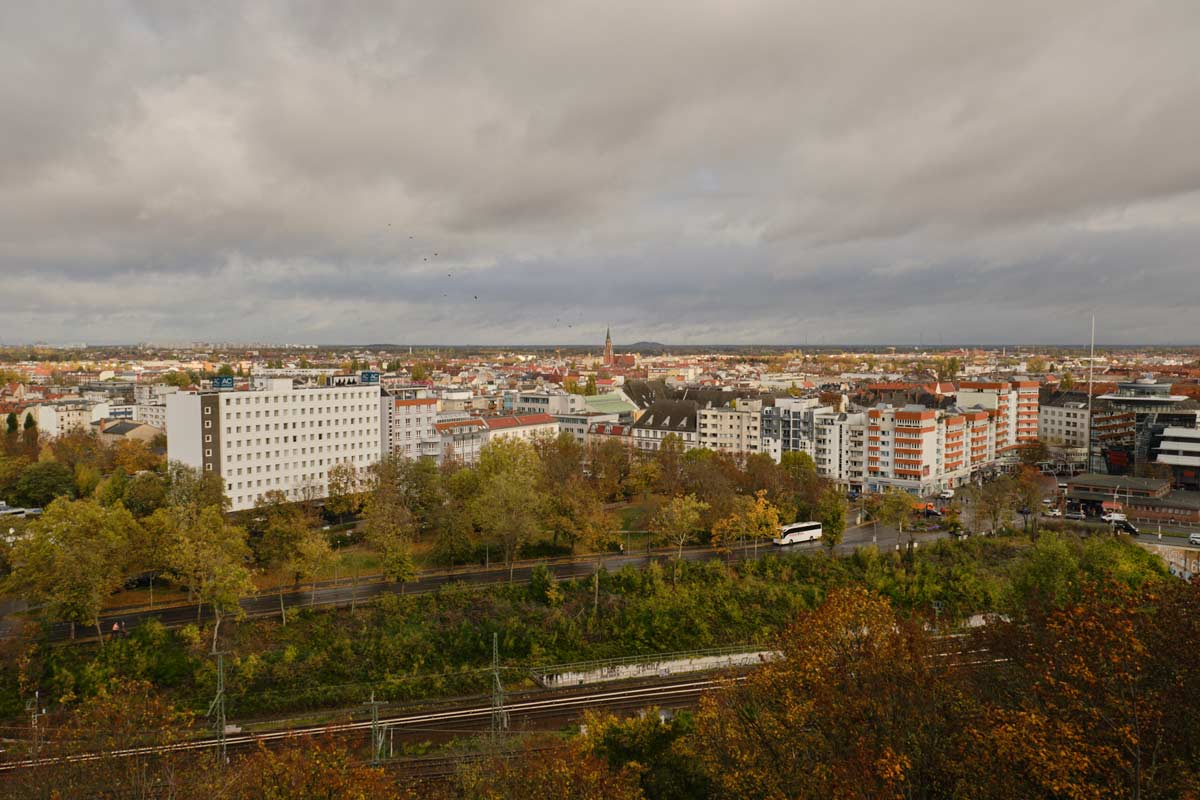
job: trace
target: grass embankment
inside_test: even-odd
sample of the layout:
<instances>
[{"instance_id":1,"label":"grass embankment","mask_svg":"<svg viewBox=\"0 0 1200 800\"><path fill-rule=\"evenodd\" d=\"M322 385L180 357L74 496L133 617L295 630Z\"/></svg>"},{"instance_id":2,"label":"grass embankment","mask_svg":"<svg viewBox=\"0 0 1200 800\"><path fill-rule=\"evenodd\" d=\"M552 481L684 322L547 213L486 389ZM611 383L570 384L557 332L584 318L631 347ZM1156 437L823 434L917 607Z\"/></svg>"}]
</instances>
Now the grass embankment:
<instances>
[{"instance_id":1,"label":"grass embankment","mask_svg":"<svg viewBox=\"0 0 1200 800\"><path fill-rule=\"evenodd\" d=\"M275 620L246 621L222 627L229 714L237 718L359 705L372 693L389 702L488 692L492 634L497 633L501 655L515 689L530 666L770 640L803 609L815 608L832 586L862 584L888 597L899 608L932 616L936 601L943 622L981 611L1004 610L1013 592L1048 582L1069 592L1081 574L1108 575L1131 582L1163 574L1161 563L1140 548L1116 539L1047 536L1034 548L1028 540L1004 537L937 543L907 559L868 548L842 560L817 553L729 565L719 562L682 565L675 585L669 568L626 569L601 576L598 612L594 614L591 580L556 582L541 572L530 584L469 589L457 584L430 595L390 597L356 610L305 610L293 615L285 627ZM145 679L166 691L178 705L203 711L215 690L215 667L206 635L192 626L174 632L149 624L106 646L45 647L10 653L1 677L4 715L17 715L35 687L50 702L70 701L117 676Z\"/></svg>"}]
</instances>

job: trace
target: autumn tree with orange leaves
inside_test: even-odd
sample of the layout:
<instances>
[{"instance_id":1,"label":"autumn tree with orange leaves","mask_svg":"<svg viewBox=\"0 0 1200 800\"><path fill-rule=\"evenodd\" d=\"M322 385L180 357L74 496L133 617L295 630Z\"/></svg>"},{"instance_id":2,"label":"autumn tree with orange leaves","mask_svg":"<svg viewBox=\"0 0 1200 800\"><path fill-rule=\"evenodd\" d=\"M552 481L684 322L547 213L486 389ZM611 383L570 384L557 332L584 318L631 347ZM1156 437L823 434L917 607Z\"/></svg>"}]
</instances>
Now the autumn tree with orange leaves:
<instances>
[{"instance_id":1,"label":"autumn tree with orange leaves","mask_svg":"<svg viewBox=\"0 0 1200 800\"><path fill-rule=\"evenodd\" d=\"M1004 669L980 683L979 694L994 693L987 725L974 732L979 757L993 766L987 770L992 796L1090 798L1200 797L1200 607L1200 586L1172 580L1133 588L1117 583L1085 586L1079 600L1018 623L998 621L980 639L989 650L1007 661Z\"/></svg>"},{"instance_id":2,"label":"autumn tree with orange leaves","mask_svg":"<svg viewBox=\"0 0 1200 800\"><path fill-rule=\"evenodd\" d=\"M920 627L898 617L886 601L858 588L833 591L824 606L803 615L781 639L782 658L761 667L740 684L731 683L702 699L694 742L695 756L706 765L717 798L792 798L819 797L872 798L927 795L945 780L945 742L955 737L960 720L957 695L941 677L944 667L931 651L930 640Z\"/></svg>"}]
</instances>

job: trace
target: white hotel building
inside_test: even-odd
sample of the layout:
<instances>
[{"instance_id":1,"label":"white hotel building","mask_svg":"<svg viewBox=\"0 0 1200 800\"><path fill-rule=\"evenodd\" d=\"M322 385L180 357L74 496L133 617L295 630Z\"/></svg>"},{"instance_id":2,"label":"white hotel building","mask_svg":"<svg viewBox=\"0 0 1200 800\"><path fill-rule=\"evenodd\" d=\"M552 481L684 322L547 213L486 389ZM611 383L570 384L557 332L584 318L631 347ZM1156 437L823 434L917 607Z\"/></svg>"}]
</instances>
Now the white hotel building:
<instances>
[{"instance_id":1,"label":"white hotel building","mask_svg":"<svg viewBox=\"0 0 1200 800\"><path fill-rule=\"evenodd\" d=\"M361 471L381 459L381 392L379 384L294 388L291 379L256 379L254 388L246 391L180 392L167 397L168 458L222 477L233 511L252 508L260 496L275 489L292 499L328 496L328 470L337 463L348 462Z\"/></svg>"}]
</instances>

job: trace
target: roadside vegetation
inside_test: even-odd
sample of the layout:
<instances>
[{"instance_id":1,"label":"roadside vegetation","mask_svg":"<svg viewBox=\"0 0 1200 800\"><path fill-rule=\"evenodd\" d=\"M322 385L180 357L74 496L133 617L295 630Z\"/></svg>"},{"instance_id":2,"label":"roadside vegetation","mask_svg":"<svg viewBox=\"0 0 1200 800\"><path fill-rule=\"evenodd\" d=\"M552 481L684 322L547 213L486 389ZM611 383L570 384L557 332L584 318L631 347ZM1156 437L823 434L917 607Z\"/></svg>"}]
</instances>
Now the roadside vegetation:
<instances>
[{"instance_id":1,"label":"roadside vegetation","mask_svg":"<svg viewBox=\"0 0 1200 800\"><path fill-rule=\"evenodd\" d=\"M368 766L362 749L325 737L296 740L278 748L236 755L224 766L207 754L141 752L132 757L50 762L16 774L9 785L24 797L137 795L150 789L179 798L342 797L460 799L521 797L532 791L545 800L620 798L635 800L830 797L1012 798L1195 797L1200 787L1200 697L1192 690L1200 676L1193 645L1200 637L1200 586L1166 577L1125 542L1046 534L1035 544L1000 541L938 545L935 572L1001 554L999 606L1006 613L959 640L940 638L921 608L890 600L866 579L870 566L813 554L773 566L786 571L811 566L806 583L822 578L824 590L799 603L771 640L784 656L705 696L696 712L661 716L653 709L628 717L590 712L574 735L537 734L478 744L483 759L464 761L438 782L420 783L392 772L403 764ZM141 680L115 680L50 719L38 754L51 756L173 742L194 735L201 721ZM671 587L659 577L664 592L677 593L717 577L708 564ZM548 586L544 597L526 596L524 611L552 602ZM773 582L785 594L790 583L777 573Z\"/></svg>"},{"instance_id":2,"label":"roadside vegetation","mask_svg":"<svg viewBox=\"0 0 1200 800\"><path fill-rule=\"evenodd\" d=\"M713 561L598 573L598 588L591 579L558 582L547 568L537 569L529 585L450 586L431 594L387 597L354 610L304 610L290 614L286 626L276 619L250 620L223 626L229 714L243 718L358 705L371 694L385 701L404 701L487 692L492 636L495 632L512 689L526 684L530 666L749 643L771 644L798 615L819 606L832 590L860 586L887 598L895 608L935 626L950 628L979 613L1011 614L1037 596L1068 603L1089 581L1112 580L1131 587L1157 580L1165 573L1158 559L1121 539L1046 534L1038 540L1002 537L940 542L908 555L865 548L847 558L832 558L821 552L729 564ZM67 706L98 693L113 680L145 680L158 687L179 707L201 711L212 697L216 682L211 633L191 626L173 632L149 622L106 644L67 646L12 641L1 677L5 716L16 714L34 691L51 704Z\"/></svg>"}]
</instances>

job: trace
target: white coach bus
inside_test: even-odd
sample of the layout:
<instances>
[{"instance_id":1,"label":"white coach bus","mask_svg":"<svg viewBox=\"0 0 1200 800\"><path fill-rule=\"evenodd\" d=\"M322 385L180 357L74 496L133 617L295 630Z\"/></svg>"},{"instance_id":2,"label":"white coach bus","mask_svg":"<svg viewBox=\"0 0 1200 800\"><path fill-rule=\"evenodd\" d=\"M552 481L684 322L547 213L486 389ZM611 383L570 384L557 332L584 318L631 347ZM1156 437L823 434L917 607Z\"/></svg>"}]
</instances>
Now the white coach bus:
<instances>
[{"instance_id":1,"label":"white coach bus","mask_svg":"<svg viewBox=\"0 0 1200 800\"><path fill-rule=\"evenodd\" d=\"M798 522L781 526L780 537L773 539L773 544L781 546L804 542L820 540L823 534L822 523L810 521L808 522Z\"/></svg>"}]
</instances>

